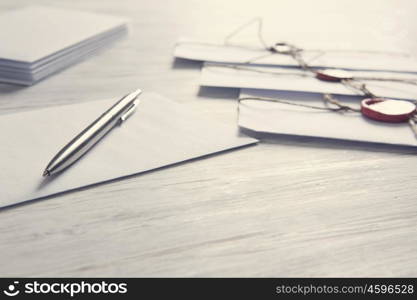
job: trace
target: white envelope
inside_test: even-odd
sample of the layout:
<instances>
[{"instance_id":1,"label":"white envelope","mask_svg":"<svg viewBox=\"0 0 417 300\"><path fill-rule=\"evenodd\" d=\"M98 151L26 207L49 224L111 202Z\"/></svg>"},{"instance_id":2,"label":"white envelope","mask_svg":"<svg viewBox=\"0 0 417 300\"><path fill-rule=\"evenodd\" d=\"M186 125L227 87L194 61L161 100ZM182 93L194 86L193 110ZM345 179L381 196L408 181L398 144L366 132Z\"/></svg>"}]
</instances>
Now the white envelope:
<instances>
[{"instance_id":1,"label":"white envelope","mask_svg":"<svg viewBox=\"0 0 417 300\"><path fill-rule=\"evenodd\" d=\"M123 18L86 12L42 6L29 6L24 8L6 12L1 15L0 22L1 31L0 32L0 64L10 61L13 63L28 64L37 62L59 52L89 41L98 35L108 33L115 29L125 27L127 20Z\"/></svg>"},{"instance_id":2,"label":"white envelope","mask_svg":"<svg viewBox=\"0 0 417 300\"><path fill-rule=\"evenodd\" d=\"M417 139L410 127L407 123L387 123L374 121L363 116L358 112L349 112L343 113L326 111L280 103L259 101L257 100L249 100L241 102L239 106L239 126L248 129L259 132L300 136L317 137L343 140L417 147ZM240 93L240 98L251 97L263 97L287 100L291 103L310 105L320 107L326 107L320 95L297 92L284 92L261 90L242 89ZM341 101L351 106L360 107L360 98L356 97L341 97Z\"/></svg>"},{"instance_id":3,"label":"white envelope","mask_svg":"<svg viewBox=\"0 0 417 300\"><path fill-rule=\"evenodd\" d=\"M320 80L314 77L314 74L296 68L268 67L242 66L206 63L202 69L200 84L206 86L244 88L263 89L287 91L301 91L315 93L329 93L341 95L357 95L361 94L357 90L338 82L332 82ZM368 89L377 96L382 97L401 99L417 99L417 85L407 84L400 82L394 82L363 80L359 81L365 83ZM405 78L417 80L417 74L388 72L356 71L351 70L350 73L355 77ZM273 71L275 74L268 73ZM265 72L260 73L256 71Z\"/></svg>"},{"instance_id":4,"label":"white envelope","mask_svg":"<svg viewBox=\"0 0 417 300\"><path fill-rule=\"evenodd\" d=\"M39 110L0 116L0 152L2 156L0 179L0 207L10 206L21 202L39 198L151 170L215 153L256 143L255 139L239 135L236 123L224 124L208 119L183 104L179 104L152 93L145 93L140 96L140 103L135 113L119 127L114 129L81 159L69 168L54 176L43 178L42 173L47 164L60 149L118 99L115 99L40 109Z\"/></svg>"},{"instance_id":5,"label":"white envelope","mask_svg":"<svg viewBox=\"0 0 417 300\"><path fill-rule=\"evenodd\" d=\"M120 38L125 34L116 33L105 37L96 42L92 45L78 47L77 51L73 51L61 55L57 58L41 65L30 71L21 70L17 68L9 68L4 66L0 68L0 82L5 82L26 85L30 85L39 80L69 66L77 63L89 57L94 54L99 50L109 45Z\"/></svg>"},{"instance_id":6,"label":"white envelope","mask_svg":"<svg viewBox=\"0 0 417 300\"><path fill-rule=\"evenodd\" d=\"M127 33L126 19L112 16L74 10L40 6L30 6L2 13L0 17L0 61L0 81L28 85L32 84L47 76L83 59Z\"/></svg>"},{"instance_id":7,"label":"white envelope","mask_svg":"<svg viewBox=\"0 0 417 300\"><path fill-rule=\"evenodd\" d=\"M417 72L417 58L409 53L388 51L386 52L374 50L363 50L357 51L350 49L325 49L306 49L303 53L303 58L313 67L336 68L364 70L376 70L412 72ZM298 66L297 62L289 55L280 54L268 55L271 53L261 47L256 43L252 46L245 45L241 46L237 45L227 46L220 43L214 43L182 38L176 43L174 51L174 56L180 58L201 61L227 63L246 64L249 60L253 65L276 66ZM297 46L302 48L302 44ZM319 55L324 52L324 55Z\"/></svg>"}]
</instances>

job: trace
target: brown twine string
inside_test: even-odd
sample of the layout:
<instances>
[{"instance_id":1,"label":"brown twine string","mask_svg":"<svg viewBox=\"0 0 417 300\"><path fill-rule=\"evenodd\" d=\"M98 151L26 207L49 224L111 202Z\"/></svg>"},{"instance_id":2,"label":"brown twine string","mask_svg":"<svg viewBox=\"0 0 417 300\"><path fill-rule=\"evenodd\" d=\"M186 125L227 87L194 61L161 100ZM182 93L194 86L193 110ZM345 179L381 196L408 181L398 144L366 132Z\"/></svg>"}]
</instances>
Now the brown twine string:
<instances>
[{"instance_id":1,"label":"brown twine string","mask_svg":"<svg viewBox=\"0 0 417 300\"><path fill-rule=\"evenodd\" d=\"M224 41L224 45L229 45L229 41L243 30L253 24L257 24L257 36L259 42L266 51L271 53L257 57L251 59L244 63L248 64L257 60L261 58L267 57L271 55L278 54L282 54L289 55L298 63L299 67L305 70L311 70L311 68L303 58L301 54L303 50L291 44L283 42L277 43L273 46L268 46L263 36L263 18L258 17L246 23L236 29L226 37ZM279 50L284 49L286 50Z\"/></svg>"},{"instance_id":2,"label":"brown twine string","mask_svg":"<svg viewBox=\"0 0 417 300\"><path fill-rule=\"evenodd\" d=\"M287 101L282 99L271 98L265 97L243 97L238 99L239 104L243 102L248 100L252 100L268 102L272 102L285 104L295 106L309 108L313 109L320 110L335 112L360 112L360 109L359 109L343 104L337 100L330 94L323 94L323 100L327 103L335 105L337 107L326 107L316 106Z\"/></svg>"},{"instance_id":3,"label":"brown twine string","mask_svg":"<svg viewBox=\"0 0 417 300\"><path fill-rule=\"evenodd\" d=\"M347 87L350 87L354 89L355 90L361 91L365 97L376 98L377 96L370 91L367 87L366 84L358 82L353 79L344 79L340 81L343 84ZM380 96L379 98L381 98Z\"/></svg>"},{"instance_id":4,"label":"brown twine string","mask_svg":"<svg viewBox=\"0 0 417 300\"><path fill-rule=\"evenodd\" d=\"M311 67L304 59L301 54L303 50L293 45L284 42L275 44L274 46L268 46L263 37L262 31L263 21L261 18L256 18L242 25L235 30L225 38L224 44L228 45L230 40L245 28L255 23L258 27L257 33L258 39L263 48L271 53L265 55L259 56L245 62L249 64L257 60L271 55L280 54L290 55L298 64L301 69L312 73L316 75L318 71ZM280 103L289 105L334 112L361 112L361 109L355 108L344 104L337 100L331 94L325 93L322 97L326 104L331 104L337 107L322 107L286 101L281 99L261 97L246 97L238 99L238 112L241 102L247 100L253 100ZM358 82L359 80L380 81L399 82L408 84L417 85L417 80L413 79L373 77L355 77L348 79L342 79L340 82L346 86L362 92L364 96L373 98L377 96L370 91L364 83ZM283 73L266 71L243 67L235 65L218 64L218 65L238 69L252 71L260 73L278 75L293 75L305 77L307 74L291 73ZM408 122L417 139L417 114L414 114ZM324 54L322 50L313 60ZM217 65L213 63L212 65Z\"/></svg>"},{"instance_id":5,"label":"brown twine string","mask_svg":"<svg viewBox=\"0 0 417 300\"><path fill-rule=\"evenodd\" d=\"M296 72L292 73L288 72L280 72L268 71L256 69L252 67L246 67L241 65L217 63L210 62L205 64L205 66L211 67L212 66L217 67L215 66L222 67L226 67L232 69L247 71L264 74L280 75L285 76L292 75L290 76L309 77L315 77L311 74L307 73L302 73Z\"/></svg>"},{"instance_id":6,"label":"brown twine string","mask_svg":"<svg viewBox=\"0 0 417 300\"><path fill-rule=\"evenodd\" d=\"M252 62L262 58L276 54L292 54L287 51L276 51L275 47L268 46L263 36L263 19L260 17L256 17L248 22L243 24L226 36L224 40L223 44L208 43L202 42L181 42L177 44L191 44L211 46L217 47L220 46L227 46L246 49L250 47L239 45L229 43L231 39L238 34L243 30L253 24L257 24L257 34L258 40L264 50L265 50L271 53L261 55L250 60ZM356 53L381 54L395 56L400 56L409 57L409 55L403 52L385 51L361 50L351 50L333 49L329 49L325 51L316 49L312 50L310 48L309 52L318 52L317 56L314 57L310 60L312 61L322 56L328 52L340 52L347 53L351 52ZM274 45L283 45L292 46L300 52L305 51L292 45L284 42L282 43L277 43Z\"/></svg>"},{"instance_id":7,"label":"brown twine string","mask_svg":"<svg viewBox=\"0 0 417 300\"><path fill-rule=\"evenodd\" d=\"M214 63L206 63L206 66L210 67L211 66L216 66L229 68L233 69L253 72L257 73L266 74L285 76L313 77L316 76L309 76L308 73L298 73L282 72L268 71L256 69L252 67L247 67L240 65L232 64ZM357 81L357 77L352 78L339 80L339 81L347 87L360 92L363 96L373 98L382 98L384 97L378 96L373 93L368 89L366 84L361 82ZM394 81L406 83L411 83L412 79L394 79ZM386 78L371 78L370 80L390 81L390 79ZM312 72L313 74L317 74L317 70L307 70ZM366 77L362 77L360 78L367 79Z\"/></svg>"},{"instance_id":8,"label":"brown twine string","mask_svg":"<svg viewBox=\"0 0 417 300\"><path fill-rule=\"evenodd\" d=\"M417 138L417 124L416 126L417 120L417 116L415 113L409 120L408 122L416 138Z\"/></svg>"},{"instance_id":9,"label":"brown twine string","mask_svg":"<svg viewBox=\"0 0 417 300\"><path fill-rule=\"evenodd\" d=\"M317 74L318 71L309 65L304 59L302 55L303 49L299 48L294 45L284 42L275 43L273 47L268 45L263 36L263 18L257 17L240 26L225 37L224 41L224 45L231 47L230 40L241 32L246 28L254 24L257 26L257 38L263 49L269 52L269 53L251 59L245 62L246 64L250 64L262 58L277 54L288 55L294 59L302 70ZM355 83L358 81L363 80L380 81L399 82L408 84L417 85L417 79L401 78L368 77L355 77L353 78L341 80L341 83L347 86L363 93L364 96L371 97L377 97L362 83ZM313 60L325 54L325 52L320 50L320 52ZM253 70L249 69L246 70L262 73L269 73L265 71ZM269 72L274 74L285 75L275 72ZM199 44L214 45L207 43L197 43ZM373 53L373 51L361 51L366 52ZM232 65L223 65L225 66L232 67ZM248 48L246 47L238 46L241 48Z\"/></svg>"},{"instance_id":10,"label":"brown twine string","mask_svg":"<svg viewBox=\"0 0 417 300\"><path fill-rule=\"evenodd\" d=\"M257 17L244 24L240 26L225 37L224 41L224 45L229 45L229 41L235 36L241 32L244 29L255 23L256 24L258 24L257 33L258 40L264 49L268 50L268 46L263 37L262 30L263 22L262 18L258 17Z\"/></svg>"},{"instance_id":11,"label":"brown twine string","mask_svg":"<svg viewBox=\"0 0 417 300\"><path fill-rule=\"evenodd\" d=\"M323 100L324 98L325 102L330 103L338 107L339 107L340 110L344 111L361 112L361 110L360 109L351 107L347 105L343 104L336 99L330 94L326 93L327 94L323 94Z\"/></svg>"}]
</instances>

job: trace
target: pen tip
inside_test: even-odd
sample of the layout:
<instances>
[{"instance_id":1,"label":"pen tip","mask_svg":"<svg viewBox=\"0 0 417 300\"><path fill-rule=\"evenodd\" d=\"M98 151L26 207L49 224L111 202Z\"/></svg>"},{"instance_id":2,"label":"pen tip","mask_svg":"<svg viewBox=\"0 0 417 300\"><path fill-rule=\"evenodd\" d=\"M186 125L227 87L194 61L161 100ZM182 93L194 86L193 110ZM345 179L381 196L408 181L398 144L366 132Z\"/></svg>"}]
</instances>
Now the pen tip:
<instances>
[{"instance_id":1,"label":"pen tip","mask_svg":"<svg viewBox=\"0 0 417 300\"><path fill-rule=\"evenodd\" d=\"M49 176L50 176L50 174L49 170L45 170L43 173L43 175L44 177Z\"/></svg>"},{"instance_id":2,"label":"pen tip","mask_svg":"<svg viewBox=\"0 0 417 300\"><path fill-rule=\"evenodd\" d=\"M130 94L131 96L136 98L137 97L142 93L142 90L140 89L138 89L134 91Z\"/></svg>"}]
</instances>

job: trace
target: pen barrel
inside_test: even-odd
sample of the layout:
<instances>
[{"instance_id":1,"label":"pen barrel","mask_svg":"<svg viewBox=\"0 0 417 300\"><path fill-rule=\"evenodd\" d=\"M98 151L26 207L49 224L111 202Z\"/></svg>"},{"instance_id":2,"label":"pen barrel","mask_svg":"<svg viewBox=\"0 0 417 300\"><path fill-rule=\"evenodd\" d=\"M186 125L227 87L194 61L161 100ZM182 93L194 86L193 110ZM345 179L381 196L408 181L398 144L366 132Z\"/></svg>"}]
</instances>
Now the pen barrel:
<instances>
[{"instance_id":1,"label":"pen barrel","mask_svg":"<svg viewBox=\"0 0 417 300\"><path fill-rule=\"evenodd\" d=\"M59 172L65 169L74 163L79 159L87 152L110 131L117 125L125 120L124 116L131 114L137 103L136 97L140 94L139 90L133 93L126 95L107 110L61 149L53 158L47 166L45 172L48 176Z\"/></svg>"}]
</instances>

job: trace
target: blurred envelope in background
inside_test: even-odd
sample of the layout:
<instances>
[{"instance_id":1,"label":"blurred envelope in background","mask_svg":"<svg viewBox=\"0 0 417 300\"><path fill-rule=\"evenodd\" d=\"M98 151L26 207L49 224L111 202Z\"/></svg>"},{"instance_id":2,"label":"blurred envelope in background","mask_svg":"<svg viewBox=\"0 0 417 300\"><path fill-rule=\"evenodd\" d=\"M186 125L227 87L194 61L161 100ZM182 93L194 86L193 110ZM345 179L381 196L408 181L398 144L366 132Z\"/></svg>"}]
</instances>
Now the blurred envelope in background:
<instances>
[{"instance_id":1,"label":"blurred envelope in background","mask_svg":"<svg viewBox=\"0 0 417 300\"><path fill-rule=\"evenodd\" d=\"M202 69L200 83L203 86L226 87L276 90L283 91L302 91L312 93L329 93L341 95L359 95L357 90L338 82L325 81L315 78L314 74L295 68L244 66L206 63ZM371 80L358 80L358 82L365 83L367 88L373 93L380 97L394 98L399 99L417 99L417 84L411 84L400 82L377 81ZM417 82L417 74L388 72L354 71L348 71L355 77L368 77L408 79Z\"/></svg>"},{"instance_id":2,"label":"blurred envelope in background","mask_svg":"<svg viewBox=\"0 0 417 300\"><path fill-rule=\"evenodd\" d=\"M245 100L240 103L239 108L239 126L253 131L277 134L325 138L343 140L406 146L417 147L417 140L412 131L408 123L386 123L371 120L363 116L358 112L353 112L343 113L319 110L282 103L260 101L258 100ZM325 107L321 95L298 92L282 92L261 90L241 89L240 98L251 97L262 97L286 100L291 103L308 105L320 107ZM360 97L344 97L339 99L346 104L359 107Z\"/></svg>"},{"instance_id":3,"label":"blurred envelope in background","mask_svg":"<svg viewBox=\"0 0 417 300\"><path fill-rule=\"evenodd\" d=\"M303 59L312 67L336 68L360 70L397 71L402 72L417 72L417 58L406 52L389 51L365 50L356 51L353 49L344 49L340 47L336 49L307 49L302 52ZM240 64L245 64L249 62L254 65L275 66L298 66L297 62L289 55L283 54L272 54L263 48L256 42L251 46L241 44L225 45L221 43L214 43L182 38L176 44L174 50L174 56L180 58L201 61ZM302 48L302 44L297 46Z\"/></svg>"},{"instance_id":4,"label":"blurred envelope in background","mask_svg":"<svg viewBox=\"0 0 417 300\"><path fill-rule=\"evenodd\" d=\"M77 162L63 172L47 178L42 177L43 170L52 157L67 143L114 103L116 99L68 105L0 116L0 151L2 158L0 177L0 207L10 206L18 203L51 195L155 169L215 153L256 143L255 139L239 135L236 123L225 124L205 118L203 115L183 104L179 104L153 93L145 93L140 96L140 102L135 113L121 126L113 130L105 137L96 146Z\"/></svg>"},{"instance_id":5,"label":"blurred envelope in background","mask_svg":"<svg viewBox=\"0 0 417 300\"><path fill-rule=\"evenodd\" d=\"M127 33L127 19L103 14L50 7L46 6L29 6L4 12L0 16L0 81L26 85L30 85L62 69L78 62L117 40Z\"/></svg>"}]
</instances>

